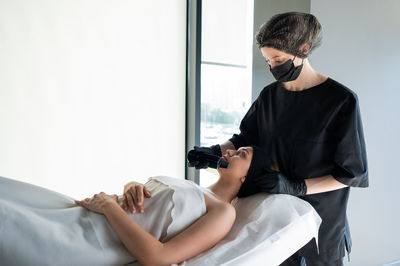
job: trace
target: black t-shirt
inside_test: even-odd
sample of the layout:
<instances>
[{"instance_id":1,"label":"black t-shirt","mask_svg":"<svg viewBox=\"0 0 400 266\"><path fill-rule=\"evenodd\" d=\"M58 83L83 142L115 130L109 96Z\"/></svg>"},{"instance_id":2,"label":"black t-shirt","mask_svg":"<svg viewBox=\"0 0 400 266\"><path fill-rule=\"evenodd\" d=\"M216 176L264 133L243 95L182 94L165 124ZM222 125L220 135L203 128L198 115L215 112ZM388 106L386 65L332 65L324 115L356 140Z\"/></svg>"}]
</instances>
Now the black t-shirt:
<instances>
[{"instance_id":1,"label":"black t-shirt","mask_svg":"<svg viewBox=\"0 0 400 266\"><path fill-rule=\"evenodd\" d=\"M368 172L367 157L359 105L356 93L333 79L329 78L323 83L301 91L290 91L286 89L278 82L271 83L263 89L246 114L240 124L240 134L234 134L230 140L237 150L241 146L258 145L270 153L271 159L277 162L280 171L289 178L298 179L305 179L331 175L341 183L355 187L368 187ZM330 260L343 258L344 254L344 246L346 245L350 253L351 241L346 215L346 211L350 188L346 188L310 195L300 196L313 206L322 218L322 222L319 232L319 258ZM315 241L311 241L298 252L308 258L317 257ZM258 187L248 194L263 191L263 187Z\"/></svg>"}]
</instances>

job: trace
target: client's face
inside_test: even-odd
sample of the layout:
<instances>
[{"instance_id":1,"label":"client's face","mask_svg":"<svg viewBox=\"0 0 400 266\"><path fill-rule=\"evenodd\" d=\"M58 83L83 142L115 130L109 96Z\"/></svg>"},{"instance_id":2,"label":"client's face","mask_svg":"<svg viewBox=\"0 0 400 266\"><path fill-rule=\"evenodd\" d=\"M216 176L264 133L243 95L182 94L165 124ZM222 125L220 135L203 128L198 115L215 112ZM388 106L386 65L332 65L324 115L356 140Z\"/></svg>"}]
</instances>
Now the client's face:
<instances>
[{"instance_id":1,"label":"client's face","mask_svg":"<svg viewBox=\"0 0 400 266\"><path fill-rule=\"evenodd\" d=\"M229 162L230 166L228 169L220 168L216 169L221 173L225 172L227 175L229 171L229 176L232 176L240 178L246 176L251 163L252 158L253 154L253 148L249 146L247 147L241 147L237 150L235 150L227 149L225 154L222 156L223 160Z\"/></svg>"}]
</instances>

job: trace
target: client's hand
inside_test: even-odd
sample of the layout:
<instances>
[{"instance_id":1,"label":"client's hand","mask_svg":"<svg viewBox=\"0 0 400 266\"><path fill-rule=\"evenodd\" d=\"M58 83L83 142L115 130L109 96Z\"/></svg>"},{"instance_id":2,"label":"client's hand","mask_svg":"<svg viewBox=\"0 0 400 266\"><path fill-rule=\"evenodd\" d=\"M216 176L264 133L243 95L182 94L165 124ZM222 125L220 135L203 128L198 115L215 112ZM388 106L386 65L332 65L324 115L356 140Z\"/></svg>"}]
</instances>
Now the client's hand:
<instances>
[{"instance_id":1,"label":"client's hand","mask_svg":"<svg viewBox=\"0 0 400 266\"><path fill-rule=\"evenodd\" d=\"M124 189L122 203L122 207L125 211L129 209L132 213L136 213L136 211L135 204L141 214L142 212L143 214L144 210L143 205L144 197L148 198L152 197L150 193L144 185L138 182L130 182L124 186Z\"/></svg>"},{"instance_id":2,"label":"client's hand","mask_svg":"<svg viewBox=\"0 0 400 266\"><path fill-rule=\"evenodd\" d=\"M98 194L96 194L91 198L87 198L81 201L79 201L75 200L75 203L80 206L82 206L94 212L98 213L103 214L106 208L113 204L117 204L118 207L118 196L114 194L115 195L109 195L103 192L102 192Z\"/></svg>"}]
</instances>

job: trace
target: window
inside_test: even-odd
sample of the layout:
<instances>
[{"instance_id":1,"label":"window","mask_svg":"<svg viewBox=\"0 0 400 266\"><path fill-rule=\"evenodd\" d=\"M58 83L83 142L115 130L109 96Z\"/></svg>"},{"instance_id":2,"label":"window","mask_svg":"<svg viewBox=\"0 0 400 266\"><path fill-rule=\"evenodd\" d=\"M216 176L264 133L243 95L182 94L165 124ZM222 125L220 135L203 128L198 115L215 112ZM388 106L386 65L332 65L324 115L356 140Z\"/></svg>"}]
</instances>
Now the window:
<instances>
[{"instance_id":1,"label":"window","mask_svg":"<svg viewBox=\"0 0 400 266\"><path fill-rule=\"evenodd\" d=\"M202 28L201 75L201 101L200 146L209 146L225 142L235 133L240 133L239 127L241 120L251 105L252 52L253 38L253 1L247 0L202 0ZM208 168L200 170L200 185L207 186L216 181L218 174L215 169Z\"/></svg>"}]
</instances>

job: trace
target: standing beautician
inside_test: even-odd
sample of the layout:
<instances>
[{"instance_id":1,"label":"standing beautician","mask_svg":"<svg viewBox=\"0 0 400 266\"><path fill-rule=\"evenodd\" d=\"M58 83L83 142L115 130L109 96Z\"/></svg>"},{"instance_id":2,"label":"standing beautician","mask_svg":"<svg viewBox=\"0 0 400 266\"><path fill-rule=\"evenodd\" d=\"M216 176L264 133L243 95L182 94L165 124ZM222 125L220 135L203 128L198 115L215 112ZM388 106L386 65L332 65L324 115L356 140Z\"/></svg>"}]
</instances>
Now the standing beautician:
<instances>
[{"instance_id":1,"label":"standing beautician","mask_svg":"<svg viewBox=\"0 0 400 266\"><path fill-rule=\"evenodd\" d=\"M267 63L267 69L271 71L276 81L263 88L258 97L253 103L240 124L240 134L235 134L227 142L209 147L208 152L220 156L228 149L237 149L242 146L257 145L269 153L271 158L266 164L265 169L259 176L251 179L247 178L237 196L244 197L259 192L294 195L309 202L316 210L322 218L318 242L319 253L314 239L280 265L342 265L346 250L350 254L351 240L346 214L347 204L351 187L369 187L367 157L358 98L355 92L333 79L315 71L311 66L307 56L321 43L321 26L316 17L305 13L290 12L276 15L262 25L255 37L261 52ZM208 165L197 165L198 170Z\"/></svg>"}]
</instances>

